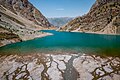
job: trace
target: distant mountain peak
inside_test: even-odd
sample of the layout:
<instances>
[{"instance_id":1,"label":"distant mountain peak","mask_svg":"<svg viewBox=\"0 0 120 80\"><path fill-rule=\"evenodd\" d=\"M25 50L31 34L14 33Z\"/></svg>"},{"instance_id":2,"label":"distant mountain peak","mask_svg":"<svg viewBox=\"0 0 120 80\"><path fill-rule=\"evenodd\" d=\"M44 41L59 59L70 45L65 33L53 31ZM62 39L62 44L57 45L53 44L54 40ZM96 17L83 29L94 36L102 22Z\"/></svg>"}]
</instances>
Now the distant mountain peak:
<instances>
[{"instance_id":1,"label":"distant mountain peak","mask_svg":"<svg viewBox=\"0 0 120 80\"><path fill-rule=\"evenodd\" d=\"M51 24L57 27L60 27L64 25L73 19L73 17L56 17L52 18L47 18Z\"/></svg>"}]
</instances>

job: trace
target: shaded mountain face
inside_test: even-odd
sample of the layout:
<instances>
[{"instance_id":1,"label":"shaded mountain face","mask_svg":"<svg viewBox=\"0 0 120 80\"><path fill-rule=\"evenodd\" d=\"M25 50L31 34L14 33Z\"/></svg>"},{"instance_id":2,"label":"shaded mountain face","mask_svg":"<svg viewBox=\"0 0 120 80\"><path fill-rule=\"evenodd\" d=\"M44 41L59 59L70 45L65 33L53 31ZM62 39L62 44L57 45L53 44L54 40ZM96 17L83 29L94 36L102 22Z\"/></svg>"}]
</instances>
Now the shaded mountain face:
<instances>
[{"instance_id":1,"label":"shaded mountain face","mask_svg":"<svg viewBox=\"0 0 120 80\"><path fill-rule=\"evenodd\" d=\"M51 28L51 25L46 18L42 15L40 11L35 8L28 0L0 0L0 46L8 44L17 42L26 40L33 39L43 34L42 32L36 31L39 30L49 28Z\"/></svg>"},{"instance_id":2,"label":"shaded mountain face","mask_svg":"<svg viewBox=\"0 0 120 80\"><path fill-rule=\"evenodd\" d=\"M58 18L47 18L49 22L53 25L57 27L60 27L64 25L73 19L72 17L60 17Z\"/></svg>"},{"instance_id":3,"label":"shaded mountain face","mask_svg":"<svg viewBox=\"0 0 120 80\"><path fill-rule=\"evenodd\" d=\"M96 1L93 5L90 10L87 14L80 17L78 17L71 21L67 24L65 26L61 27L61 30L70 31L86 32L91 33L112 34L120 34L120 0L96 0Z\"/></svg>"}]
</instances>

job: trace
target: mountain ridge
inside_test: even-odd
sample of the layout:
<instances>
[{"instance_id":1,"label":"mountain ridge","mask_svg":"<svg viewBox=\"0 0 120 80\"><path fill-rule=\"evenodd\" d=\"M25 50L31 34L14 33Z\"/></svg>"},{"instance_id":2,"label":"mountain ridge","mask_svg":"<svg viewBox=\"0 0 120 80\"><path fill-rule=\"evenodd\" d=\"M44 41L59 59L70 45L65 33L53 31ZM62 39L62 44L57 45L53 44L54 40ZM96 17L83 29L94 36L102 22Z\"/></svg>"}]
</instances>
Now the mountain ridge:
<instances>
[{"instance_id":1,"label":"mountain ridge","mask_svg":"<svg viewBox=\"0 0 120 80\"><path fill-rule=\"evenodd\" d=\"M12 43L28 40L33 39L37 37L41 37L49 35L52 35L48 33L44 33L37 30L47 29L51 28L51 24L49 22L45 17L46 16L43 16L41 12L36 8L27 0L0 0L0 46L1 46ZM9 38L9 39L7 38L8 36Z\"/></svg>"},{"instance_id":2,"label":"mountain ridge","mask_svg":"<svg viewBox=\"0 0 120 80\"><path fill-rule=\"evenodd\" d=\"M120 0L96 0L96 1L93 5L88 13L80 17L78 17L73 20L69 22L64 26L60 28L61 31L65 31L80 32L92 33L105 34L120 34Z\"/></svg>"},{"instance_id":3,"label":"mountain ridge","mask_svg":"<svg viewBox=\"0 0 120 80\"><path fill-rule=\"evenodd\" d=\"M49 22L53 25L57 27L60 27L64 25L73 19L75 18L72 17L55 17L51 18L47 18Z\"/></svg>"}]
</instances>

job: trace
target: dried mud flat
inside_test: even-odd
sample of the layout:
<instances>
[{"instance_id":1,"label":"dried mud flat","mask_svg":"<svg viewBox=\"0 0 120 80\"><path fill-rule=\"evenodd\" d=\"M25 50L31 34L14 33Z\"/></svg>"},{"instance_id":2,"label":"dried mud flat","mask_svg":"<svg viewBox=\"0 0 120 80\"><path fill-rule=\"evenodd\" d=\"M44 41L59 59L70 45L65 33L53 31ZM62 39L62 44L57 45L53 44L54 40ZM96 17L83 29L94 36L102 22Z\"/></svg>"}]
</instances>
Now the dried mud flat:
<instances>
[{"instance_id":1,"label":"dried mud flat","mask_svg":"<svg viewBox=\"0 0 120 80\"><path fill-rule=\"evenodd\" d=\"M29 54L25 55L1 55L0 58L0 80L119 80L120 78L120 58L118 57L104 57L92 55L80 54L75 54L63 55L57 54L59 55L51 54Z\"/></svg>"}]
</instances>

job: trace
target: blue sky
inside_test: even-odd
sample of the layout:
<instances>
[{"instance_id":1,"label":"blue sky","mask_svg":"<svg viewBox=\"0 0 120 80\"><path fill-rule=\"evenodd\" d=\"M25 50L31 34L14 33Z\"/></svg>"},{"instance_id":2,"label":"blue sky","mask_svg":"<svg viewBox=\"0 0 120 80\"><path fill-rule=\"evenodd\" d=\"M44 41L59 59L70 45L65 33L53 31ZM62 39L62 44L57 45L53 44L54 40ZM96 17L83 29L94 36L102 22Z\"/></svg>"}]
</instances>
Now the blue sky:
<instances>
[{"instance_id":1,"label":"blue sky","mask_svg":"<svg viewBox=\"0 0 120 80\"><path fill-rule=\"evenodd\" d=\"M87 13L92 5L93 3L94 5L95 0L28 0L38 9L39 9L44 16L47 17L51 18L52 17L75 17L83 15Z\"/></svg>"}]
</instances>

